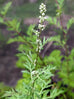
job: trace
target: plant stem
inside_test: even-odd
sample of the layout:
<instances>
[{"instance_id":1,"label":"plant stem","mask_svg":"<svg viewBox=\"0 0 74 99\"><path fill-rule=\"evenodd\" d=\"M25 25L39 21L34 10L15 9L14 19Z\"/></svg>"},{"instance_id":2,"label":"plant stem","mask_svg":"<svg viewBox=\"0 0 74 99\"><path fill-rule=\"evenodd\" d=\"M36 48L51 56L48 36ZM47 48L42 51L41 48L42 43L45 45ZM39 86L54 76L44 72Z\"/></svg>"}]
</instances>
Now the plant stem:
<instances>
[{"instance_id":1,"label":"plant stem","mask_svg":"<svg viewBox=\"0 0 74 99\"><path fill-rule=\"evenodd\" d=\"M67 64L66 65L67 73L68 83L68 87L69 87L69 61L68 56L69 54L68 53L69 49L68 51L67 39L66 41L67 37L67 33L64 32L63 19L63 13L62 13L59 18L61 27L61 29L63 32L64 39L65 45L64 44L65 53L66 59L65 57ZM60 9L59 5L58 4L57 0L54 0L57 2L55 3L59 6L56 6L59 8L57 9ZM68 89L69 89L69 88L68 88Z\"/></svg>"}]
</instances>

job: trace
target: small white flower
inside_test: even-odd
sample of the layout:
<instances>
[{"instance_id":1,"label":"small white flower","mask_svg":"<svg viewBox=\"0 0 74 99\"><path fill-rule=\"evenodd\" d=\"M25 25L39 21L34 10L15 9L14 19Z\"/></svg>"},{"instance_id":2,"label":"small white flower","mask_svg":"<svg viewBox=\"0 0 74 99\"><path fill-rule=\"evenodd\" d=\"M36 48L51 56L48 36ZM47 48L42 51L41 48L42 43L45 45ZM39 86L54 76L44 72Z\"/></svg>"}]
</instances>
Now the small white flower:
<instances>
[{"instance_id":1,"label":"small white flower","mask_svg":"<svg viewBox=\"0 0 74 99\"><path fill-rule=\"evenodd\" d=\"M42 16L46 15L44 14L46 13L42 13Z\"/></svg>"},{"instance_id":2,"label":"small white flower","mask_svg":"<svg viewBox=\"0 0 74 99\"><path fill-rule=\"evenodd\" d=\"M43 12L43 10L40 10L41 15Z\"/></svg>"},{"instance_id":3,"label":"small white flower","mask_svg":"<svg viewBox=\"0 0 74 99\"><path fill-rule=\"evenodd\" d=\"M39 16L40 19L42 16Z\"/></svg>"},{"instance_id":4,"label":"small white flower","mask_svg":"<svg viewBox=\"0 0 74 99\"><path fill-rule=\"evenodd\" d=\"M34 33L37 35L39 35L40 32L38 30L34 30Z\"/></svg>"},{"instance_id":5,"label":"small white flower","mask_svg":"<svg viewBox=\"0 0 74 99\"><path fill-rule=\"evenodd\" d=\"M34 75L38 73L38 71L32 71L32 75Z\"/></svg>"},{"instance_id":6,"label":"small white flower","mask_svg":"<svg viewBox=\"0 0 74 99\"><path fill-rule=\"evenodd\" d=\"M45 26L41 24L45 21L45 18L46 6L44 3L41 3L40 7L39 7L41 15L40 17L39 15L39 23L38 28L43 31L45 27Z\"/></svg>"},{"instance_id":7,"label":"small white flower","mask_svg":"<svg viewBox=\"0 0 74 99\"><path fill-rule=\"evenodd\" d=\"M36 41L38 44L39 40L39 39L37 39Z\"/></svg>"},{"instance_id":8,"label":"small white flower","mask_svg":"<svg viewBox=\"0 0 74 99\"><path fill-rule=\"evenodd\" d=\"M39 21L39 23L43 23L45 19L44 18L43 16Z\"/></svg>"},{"instance_id":9,"label":"small white flower","mask_svg":"<svg viewBox=\"0 0 74 99\"><path fill-rule=\"evenodd\" d=\"M35 31L35 33L37 35L37 40L36 40L37 48L36 49L37 52L41 52L41 49L42 47L40 45L41 45L41 40L39 39L40 33L42 31L45 29L45 25L43 25L43 22L45 21L46 17L45 17L45 12L46 12L46 5L44 3L41 3L40 7L39 8L40 9L40 13L41 15L39 16L39 25L38 26L39 31L37 30L37 31ZM40 31L40 32L39 32Z\"/></svg>"},{"instance_id":10,"label":"small white flower","mask_svg":"<svg viewBox=\"0 0 74 99\"><path fill-rule=\"evenodd\" d=\"M41 46L39 46L40 51L41 50Z\"/></svg>"},{"instance_id":11,"label":"small white flower","mask_svg":"<svg viewBox=\"0 0 74 99\"><path fill-rule=\"evenodd\" d=\"M39 6L40 12L41 14L46 12L46 5L43 3L41 3L40 8Z\"/></svg>"},{"instance_id":12,"label":"small white flower","mask_svg":"<svg viewBox=\"0 0 74 99\"><path fill-rule=\"evenodd\" d=\"M45 25L40 24L39 23L38 28L43 31L45 27Z\"/></svg>"}]
</instances>

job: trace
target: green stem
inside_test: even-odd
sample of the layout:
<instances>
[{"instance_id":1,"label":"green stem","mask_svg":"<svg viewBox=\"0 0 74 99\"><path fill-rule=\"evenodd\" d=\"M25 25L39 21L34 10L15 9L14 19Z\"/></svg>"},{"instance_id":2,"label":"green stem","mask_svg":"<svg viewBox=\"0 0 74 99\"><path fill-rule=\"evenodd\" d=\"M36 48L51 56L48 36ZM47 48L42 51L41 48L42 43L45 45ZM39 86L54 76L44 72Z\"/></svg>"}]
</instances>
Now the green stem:
<instances>
[{"instance_id":1,"label":"green stem","mask_svg":"<svg viewBox=\"0 0 74 99\"><path fill-rule=\"evenodd\" d=\"M67 63L66 67L67 71L68 85L68 90L69 88L69 82L70 84L69 79L70 81L69 76L69 64L68 53L69 49L68 51L67 39L66 41L67 37L67 34L63 31L64 29L63 22L63 18L62 13L59 18L60 20L61 30L62 28L64 38L65 46L64 44L65 54L66 58L65 58ZM57 1L57 0L55 0L57 4L59 3ZM58 9L60 8L58 4Z\"/></svg>"},{"instance_id":2,"label":"green stem","mask_svg":"<svg viewBox=\"0 0 74 99\"><path fill-rule=\"evenodd\" d=\"M32 71L30 71L31 75L31 79L32 87L31 93L32 99L34 99L34 82L32 74Z\"/></svg>"}]
</instances>

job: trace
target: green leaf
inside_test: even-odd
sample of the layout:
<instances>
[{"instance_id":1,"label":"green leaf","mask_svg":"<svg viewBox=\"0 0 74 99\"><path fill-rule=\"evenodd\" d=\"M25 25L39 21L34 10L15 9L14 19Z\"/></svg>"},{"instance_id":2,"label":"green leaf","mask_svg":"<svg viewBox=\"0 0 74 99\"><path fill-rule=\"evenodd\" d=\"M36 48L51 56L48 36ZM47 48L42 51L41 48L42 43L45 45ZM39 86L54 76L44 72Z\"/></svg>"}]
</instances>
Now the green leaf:
<instances>
[{"instance_id":1,"label":"green leaf","mask_svg":"<svg viewBox=\"0 0 74 99\"><path fill-rule=\"evenodd\" d=\"M51 42L52 41L60 42L60 36L58 35L59 36L54 36L47 39L47 41Z\"/></svg>"},{"instance_id":2,"label":"green leaf","mask_svg":"<svg viewBox=\"0 0 74 99\"><path fill-rule=\"evenodd\" d=\"M20 26L20 22L19 21L16 25L16 30L20 32L19 30Z\"/></svg>"},{"instance_id":3,"label":"green leaf","mask_svg":"<svg viewBox=\"0 0 74 99\"><path fill-rule=\"evenodd\" d=\"M2 17L0 17L0 23L3 23L4 21Z\"/></svg>"},{"instance_id":4,"label":"green leaf","mask_svg":"<svg viewBox=\"0 0 74 99\"><path fill-rule=\"evenodd\" d=\"M53 99L57 96L58 96L64 92L63 90L59 90L56 88L52 91L51 91L49 99Z\"/></svg>"},{"instance_id":5,"label":"green leaf","mask_svg":"<svg viewBox=\"0 0 74 99\"><path fill-rule=\"evenodd\" d=\"M8 44L18 41L17 38L11 38L7 41L7 45Z\"/></svg>"},{"instance_id":6,"label":"green leaf","mask_svg":"<svg viewBox=\"0 0 74 99\"><path fill-rule=\"evenodd\" d=\"M5 16L8 10L12 3L10 2L8 3L3 7L3 11L1 11L1 13L4 17Z\"/></svg>"},{"instance_id":7,"label":"green leaf","mask_svg":"<svg viewBox=\"0 0 74 99\"><path fill-rule=\"evenodd\" d=\"M74 18L72 18L68 21L67 25L67 29L69 29L74 22Z\"/></svg>"},{"instance_id":8,"label":"green leaf","mask_svg":"<svg viewBox=\"0 0 74 99\"><path fill-rule=\"evenodd\" d=\"M23 70L22 73L30 74L31 73L26 70Z\"/></svg>"}]
</instances>

